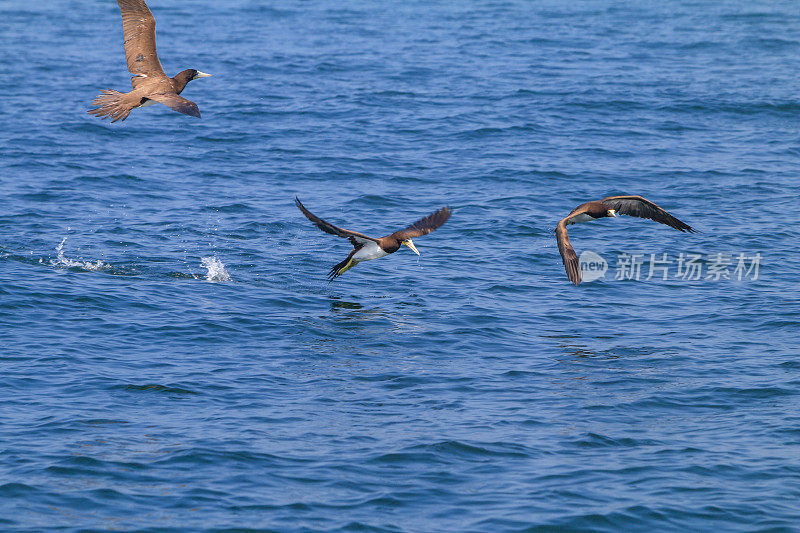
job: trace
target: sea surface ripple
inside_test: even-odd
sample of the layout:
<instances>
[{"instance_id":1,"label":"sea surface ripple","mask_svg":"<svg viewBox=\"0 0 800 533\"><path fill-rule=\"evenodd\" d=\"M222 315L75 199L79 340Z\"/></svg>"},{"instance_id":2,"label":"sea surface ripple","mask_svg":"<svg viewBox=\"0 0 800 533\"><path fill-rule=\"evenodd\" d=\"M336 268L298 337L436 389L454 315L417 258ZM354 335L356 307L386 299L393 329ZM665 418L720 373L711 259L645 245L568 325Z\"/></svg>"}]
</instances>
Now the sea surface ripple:
<instances>
[{"instance_id":1,"label":"sea surface ripple","mask_svg":"<svg viewBox=\"0 0 800 533\"><path fill-rule=\"evenodd\" d=\"M159 54L168 74L192 67L215 75L190 84L184 95L200 105L202 121L151 106L112 126L84 113L100 88L127 88L119 11L112 0L3 0L0 11L0 531L211 530L338 531L797 531L800 526L800 315L797 211L800 177L798 69L800 6L796 1L561 1L408 2L200 0L148 1L158 20ZM693 236L627 216L575 228L569 232L577 252L594 251L610 263L604 279L574 287L567 281L552 234L558 220L581 202L613 194L642 194L701 231ZM446 204L454 208L450 222L417 242L422 258L405 249L389 258L362 264L329 285L325 272L348 253L348 242L319 232L294 207L295 194L316 214L348 228L383 236ZM699 254L702 278L648 276L647 258ZM619 254L643 254L641 279L625 279ZM760 270L738 280L733 271L737 256L760 257ZM728 278L707 277L718 254L733 259Z\"/></svg>"}]
</instances>

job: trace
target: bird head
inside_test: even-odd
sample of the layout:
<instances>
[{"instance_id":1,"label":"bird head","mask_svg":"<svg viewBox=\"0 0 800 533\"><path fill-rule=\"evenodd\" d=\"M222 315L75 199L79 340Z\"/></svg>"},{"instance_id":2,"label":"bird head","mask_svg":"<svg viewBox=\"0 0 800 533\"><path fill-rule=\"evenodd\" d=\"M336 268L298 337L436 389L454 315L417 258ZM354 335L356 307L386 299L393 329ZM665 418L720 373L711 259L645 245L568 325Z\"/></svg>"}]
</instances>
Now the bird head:
<instances>
[{"instance_id":1,"label":"bird head","mask_svg":"<svg viewBox=\"0 0 800 533\"><path fill-rule=\"evenodd\" d=\"M213 75L211 74L205 73L194 69L190 69L190 73L192 74L190 78L190 80L194 80L200 78L210 77Z\"/></svg>"},{"instance_id":2,"label":"bird head","mask_svg":"<svg viewBox=\"0 0 800 533\"><path fill-rule=\"evenodd\" d=\"M176 87L182 91L185 86L192 80L204 77L209 77L212 75L205 73L201 72L194 69L187 69L182 71L176 75L172 78L179 85Z\"/></svg>"},{"instance_id":3,"label":"bird head","mask_svg":"<svg viewBox=\"0 0 800 533\"><path fill-rule=\"evenodd\" d=\"M411 239L406 239L402 241L401 240L401 245L404 245L408 247L419 256L421 256L420 252L418 251L413 242Z\"/></svg>"}]
</instances>

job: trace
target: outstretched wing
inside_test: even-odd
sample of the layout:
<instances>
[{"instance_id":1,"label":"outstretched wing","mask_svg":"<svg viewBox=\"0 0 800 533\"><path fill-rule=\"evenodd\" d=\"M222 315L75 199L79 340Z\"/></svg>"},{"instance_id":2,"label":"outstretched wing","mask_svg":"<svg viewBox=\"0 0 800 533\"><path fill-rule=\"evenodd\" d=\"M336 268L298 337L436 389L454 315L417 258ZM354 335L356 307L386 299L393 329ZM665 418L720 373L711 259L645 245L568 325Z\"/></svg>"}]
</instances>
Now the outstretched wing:
<instances>
[{"instance_id":1,"label":"outstretched wing","mask_svg":"<svg viewBox=\"0 0 800 533\"><path fill-rule=\"evenodd\" d=\"M143 79L161 76L166 76L157 54L156 47L155 19L144 0L117 0L122 15L124 36L124 47L129 71L134 75L132 82L134 89Z\"/></svg>"},{"instance_id":2,"label":"outstretched wing","mask_svg":"<svg viewBox=\"0 0 800 533\"><path fill-rule=\"evenodd\" d=\"M676 218L652 202L640 196L611 196L600 201L610 209L615 209L617 213L642 218L649 219L672 227L680 231L694 233L696 230Z\"/></svg>"},{"instance_id":3,"label":"outstretched wing","mask_svg":"<svg viewBox=\"0 0 800 533\"><path fill-rule=\"evenodd\" d=\"M174 93L170 92L168 93L157 93L146 96L150 99L163 104L178 112L188 115L200 118L201 116L198 106L193 102Z\"/></svg>"},{"instance_id":4,"label":"outstretched wing","mask_svg":"<svg viewBox=\"0 0 800 533\"><path fill-rule=\"evenodd\" d=\"M568 278L576 285L580 284L582 279L582 275L578 257L574 249L571 245L568 236L566 224L567 218L560 220L555 232L557 240L558 247Z\"/></svg>"},{"instance_id":5,"label":"outstretched wing","mask_svg":"<svg viewBox=\"0 0 800 533\"><path fill-rule=\"evenodd\" d=\"M326 233L349 239L354 247L358 248L370 241L375 242L379 240L360 233L347 230L337 227L323 220L307 210L297 197L295 200L297 206L306 217L320 229Z\"/></svg>"},{"instance_id":6,"label":"outstretched wing","mask_svg":"<svg viewBox=\"0 0 800 533\"><path fill-rule=\"evenodd\" d=\"M590 203L585 203L578 206L571 211L568 216L563 219L563 222L568 223L572 223L571 219L578 216L586 214L589 209Z\"/></svg>"},{"instance_id":7,"label":"outstretched wing","mask_svg":"<svg viewBox=\"0 0 800 533\"><path fill-rule=\"evenodd\" d=\"M406 228L391 235L401 240L410 239L426 235L439 227L447 221L451 214L449 206L447 206L415 222Z\"/></svg>"}]
</instances>

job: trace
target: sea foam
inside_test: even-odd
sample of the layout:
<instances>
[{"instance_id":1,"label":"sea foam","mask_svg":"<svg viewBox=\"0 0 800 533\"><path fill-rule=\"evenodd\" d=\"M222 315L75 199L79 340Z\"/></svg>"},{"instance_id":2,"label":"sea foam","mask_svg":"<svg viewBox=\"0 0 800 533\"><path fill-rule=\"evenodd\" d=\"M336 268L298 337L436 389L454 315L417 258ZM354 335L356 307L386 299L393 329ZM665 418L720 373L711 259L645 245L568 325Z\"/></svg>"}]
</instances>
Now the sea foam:
<instances>
[{"instance_id":1,"label":"sea foam","mask_svg":"<svg viewBox=\"0 0 800 533\"><path fill-rule=\"evenodd\" d=\"M215 255L210 257L205 257L201 258L203 267L207 268L207 272L205 279L209 281L227 282L232 280L231 276L225 268L225 266Z\"/></svg>"},{"instance_id":2,"label":"sea foam","mask_svg":"<svg viewBox=\"0 0 800 533\"><path fill-rule=\"evenodd\" d=\"M67 237L64 237L60 244L56 247L57 255L56 259L51 259L50 264L55 267L72 268L80 268L89 271L98 271L108 266L108 265L99 259L95 262L75 260L66 257L63 250Z\"/></svg>"}]
</instances>

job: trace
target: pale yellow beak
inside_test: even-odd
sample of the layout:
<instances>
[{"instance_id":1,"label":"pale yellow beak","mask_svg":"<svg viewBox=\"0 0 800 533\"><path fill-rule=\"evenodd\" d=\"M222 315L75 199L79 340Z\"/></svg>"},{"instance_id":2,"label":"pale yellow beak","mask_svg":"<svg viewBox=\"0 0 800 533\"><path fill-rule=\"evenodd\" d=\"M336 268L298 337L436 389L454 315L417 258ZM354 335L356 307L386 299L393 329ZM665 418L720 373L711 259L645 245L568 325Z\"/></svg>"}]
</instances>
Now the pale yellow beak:
<instances>
[{"instance_id":1,"label":"pale yellow beak","mask_svg":"<svg viewBox=\"0 0 800 533\"><path fill-rule=\"evenodd\" d=\"M612 217L616 217L616 211L614 209L610 209L609 211L608 209L608 215Z\"/></svg>"},{"instance_id":2,"label":"pale yellow beak","mask_svg":"<svg viewBox=\"0 0 800 533\"><path fill-rule=\"evenodd\" d=\"M211 75L213 74L206 73L199 71L196 74L193 79L209 77L213 76Z\"/></svg>"},{"instance_id":3,"label":"pale yellow beak","mask_svg":"<svg viewBox=\"0 0 800 533\"><path fill-rule=\"evenodd\" d=\"M406 239L408 240L401 241L401 244L408 246L409 248L419 256L421 256L420 252L417 249L411 239Z\"/></svg>"}]
</instances>

